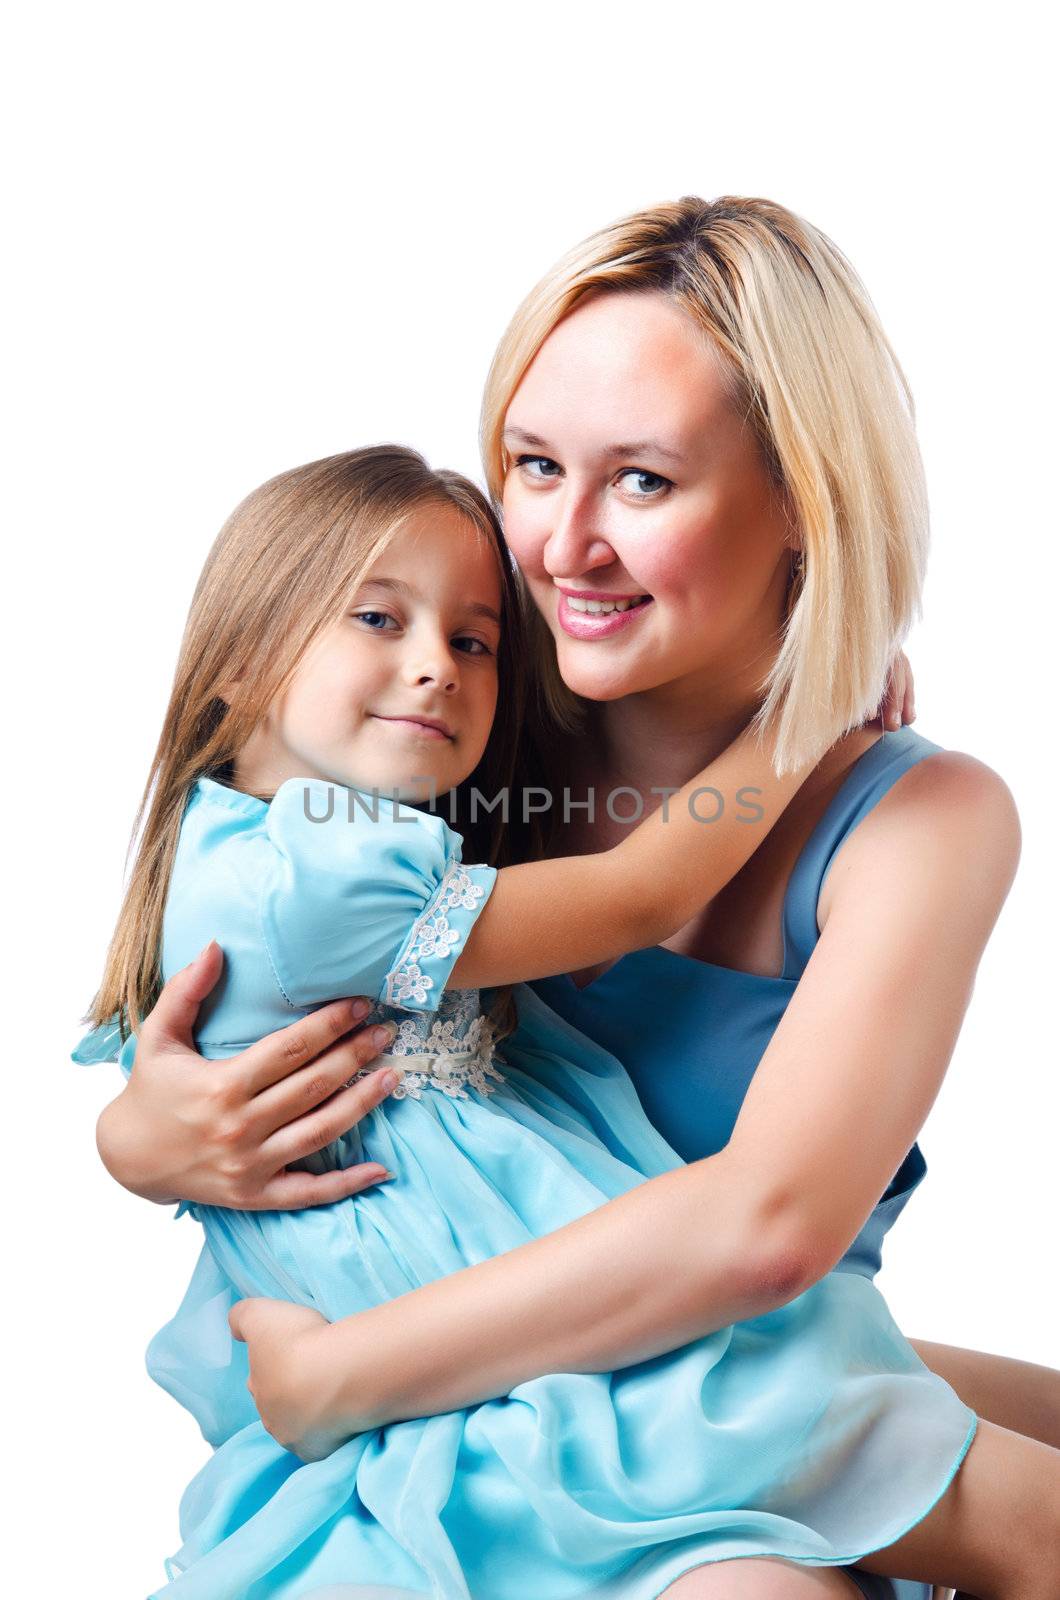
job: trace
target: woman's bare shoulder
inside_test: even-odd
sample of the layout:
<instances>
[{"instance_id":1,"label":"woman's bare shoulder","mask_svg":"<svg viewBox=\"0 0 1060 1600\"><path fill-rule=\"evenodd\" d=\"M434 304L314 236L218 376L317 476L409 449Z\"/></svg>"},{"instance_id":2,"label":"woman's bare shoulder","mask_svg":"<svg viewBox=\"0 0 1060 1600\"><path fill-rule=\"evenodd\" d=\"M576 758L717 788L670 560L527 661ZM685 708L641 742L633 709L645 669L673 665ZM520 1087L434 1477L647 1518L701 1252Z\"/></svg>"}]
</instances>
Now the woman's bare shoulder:
<instances>
[{"instance_id":1,"label":"woman's bare shoulder","mask_svg":"<svg viewBox=\"0 0 1060 1600\"><path fill-rule=\"evenodd\" d=\"M925 757L902 774L840 846L821 893L818 910L819 924L823 926L836 893L843 887L854 889L869 873L877 874L882 861L890 861L897 868L930 861L934 871L962 873L972 894L977 886L988 898L1005 897L1018 864L1021 841L1019 815L1013 795L1002 777L984 762L965 752L944 749Z\"/></svg>"},{"instance_id":2,"label":"woman's bare shoulder","mask_svg":"<svg viewBox=\"0 0 1060 1600\"><path fill-rule=\"evenodd\" d=\"M968 753L947 749L930 754L911 767L896 781L864 820L870 826L875 818L882 828L912 821L939 826L959 821L967 825L989 828L1001 843L1019 839L1019 820L1014 798L1003 778L987 764Z\"/></svg>"}]
</instances>

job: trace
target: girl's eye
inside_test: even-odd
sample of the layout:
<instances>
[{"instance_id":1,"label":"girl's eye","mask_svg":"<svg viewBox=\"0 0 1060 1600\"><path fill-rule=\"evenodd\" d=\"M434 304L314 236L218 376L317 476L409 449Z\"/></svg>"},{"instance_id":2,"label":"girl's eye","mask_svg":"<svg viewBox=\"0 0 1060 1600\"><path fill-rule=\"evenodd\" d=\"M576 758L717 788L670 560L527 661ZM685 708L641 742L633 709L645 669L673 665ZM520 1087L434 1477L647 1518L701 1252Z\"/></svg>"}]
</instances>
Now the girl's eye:
<instances>
[{"instance_id":1,"label":"girl's eye","mask_svg":"<svg viewBox=\"0 0 1060 1600\"><path fill-rule=\"evenodd\" d=\"M660 497L665 490L673 486L671 481L661 475L642 469L624 469L619 475L620 479L630 477L640 481L641 488L632 492L634 498L653 498Z\"/></svg>"},{"instance_id":2,"label":"girl's eye","mask_svg":"<svg viewBox=\"0 0 1060 1600\"><path fill-rule=\"evenodd\" d=\"M381 619L384 621L395 621L388 614L376 611L368 611L354 614L356 620L364 622L370 622L370 619ZM384 631L379 629L373 629L373 631Z\"/></svg>"},{"instance_id":3,"label":"girl's eye","mask_svg":"<svg viewBox=\"0 0 1060 1600\"><path fill-rule=\"evenodd\" d=\"M352 614L355 621L367 623L371 631L388 631L383 627L374 626L378 622L384 623L392 622L398 627L397 621L390 614L377 611L367 611ZM486 643L474 636L460 636L452 642L458 646L472 646L472 649L462 649L461 653L476 656L484 655L489 656L494 653Z\"/></svg>"}]
</instances>

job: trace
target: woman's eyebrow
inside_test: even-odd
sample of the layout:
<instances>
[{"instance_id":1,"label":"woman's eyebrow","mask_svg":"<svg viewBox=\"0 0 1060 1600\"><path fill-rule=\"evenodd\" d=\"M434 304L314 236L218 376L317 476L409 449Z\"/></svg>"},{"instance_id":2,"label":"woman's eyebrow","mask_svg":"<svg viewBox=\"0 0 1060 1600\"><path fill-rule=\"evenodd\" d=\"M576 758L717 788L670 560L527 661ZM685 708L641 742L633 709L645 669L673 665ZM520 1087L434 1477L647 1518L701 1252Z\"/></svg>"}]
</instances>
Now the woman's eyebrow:
<instances>
[{"instance_id":1,"label":"woman's eyebrow","mask_svg":"<svg viewBox=\"0 0 1060 1600\"><path fill-rule=\"evenodd\" d=\"M612 458L627 458L650 454L659 456L680 465L685 465L685 457L652 439L644 439L625 443L616 444L606 447L602 454Z\"/></svg>"},{"instance_id":2,"label":"woman's eyebrow","mask_svg":"<svg viewBox=\"0 0 1060 1600\"><path fill-rule=\"evenodd\" d=\"M531 432L512 426L506 426L503 431L502 438L510 438L538 448L550 448L545 440Z\"/></svg>"},{"instance_id":3,"label":"woman's eyebrow","mask_svg":"<svg viewBox=\"0 0 1060 1600\"><path fill-rule=\"evenodd\" d=\"M373 587L400 594L415 599L425 598L420 592L402 580L380 577L372 577L365 580L360 586L359 591ZM494 609L480 602L467 602L463 608L470 614L486 617L501 626L501 618Z\"/></svg>"},{"instance_id":4,"label":"woman's eyebrow","mask_svg":"<svg viewBox=\"0 0 1060 1600\"><path fill-rule=\"evenodd\" d=\"M599 454L608 459L627 459L641 455L653 454L681 465L686 465L686 457L653 439L641 439L635 441L612 444L603 448ZM547 449L551 448L545 440L532 433L517 427L509 427L504 430L504 437L513 439L536 448Z\"/></svg>"}]
</instances>

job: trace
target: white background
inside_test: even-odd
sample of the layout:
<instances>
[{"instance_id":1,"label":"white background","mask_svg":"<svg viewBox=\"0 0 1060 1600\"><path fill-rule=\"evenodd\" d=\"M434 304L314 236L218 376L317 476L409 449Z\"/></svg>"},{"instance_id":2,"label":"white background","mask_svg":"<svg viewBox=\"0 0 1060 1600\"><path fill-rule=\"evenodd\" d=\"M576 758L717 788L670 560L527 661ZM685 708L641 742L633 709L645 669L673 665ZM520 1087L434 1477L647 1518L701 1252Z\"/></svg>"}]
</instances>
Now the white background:
<instances>
[{"instance_id":1,"label":"white background","mask_svg":"<svg viewBox=\"0 0 1060 1600\"><path fill-rule=\"evenodd\" d=\"M250 487L282 468L362 443L399 439L477 477L477 403L492 349L516 303L557 254L595 228L637 207L684 194L765 194L805 215L840 243L866 281L915 389L932 499L934 541L924 620L911 639L922 733L994 766L1013 788L1025 829L1021 872L986 955L950 1074L921 1137L930 1173L891 1236L880 1284L906 1333L1060 1364L1055 1327L1055 778L1055 174L1046 160L1048 55L1031 7L794 5L733 8L624 5L292 5L223 3L36 5L6 45L8 333L7 752L6 921L16 962L7 997L16 1035L5 1050L13 1353L5 1373L8 1465L26 1491L18 1532L27 1572L18 1592L140 1597L162 1581L161 1556L177 1548L177 1498L207 1452L189 1417L145 1376L143 1348L176 1306L199 1247L196 1225L127 1195L105 1175L94 1150L94 1119L121 1084L117 1067L75 1068L68 1061L118 907L125 843L156 737L193 581L223 517Z\"/></svg>"}]
</instances>

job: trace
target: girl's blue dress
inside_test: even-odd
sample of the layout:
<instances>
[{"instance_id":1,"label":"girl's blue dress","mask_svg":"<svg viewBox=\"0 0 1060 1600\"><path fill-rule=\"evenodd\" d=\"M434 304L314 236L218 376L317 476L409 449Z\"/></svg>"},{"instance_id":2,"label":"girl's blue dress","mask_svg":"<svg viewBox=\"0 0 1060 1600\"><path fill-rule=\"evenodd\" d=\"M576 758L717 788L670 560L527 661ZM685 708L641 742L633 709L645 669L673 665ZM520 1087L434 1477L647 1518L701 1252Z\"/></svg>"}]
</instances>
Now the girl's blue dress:
<instances>
[{"instance_id":1,"label":"girl's blue dress","mask_svg":"<svg viewBox=\"0 0 1060 1600\"><path fill-rule=\"evenodd\" d=\"M246 1347L231 1337L226 1314L238 1298L265 1294L312 1306L333 1321L548 1232L681 1161L645 1116L625 1068L520 984L518 1031L495 1047L476 991L446 990L447 977L497 878L494 868L461 864L461 840L440 817L316 781L290 780L269 804L202 778L188 799L163 927L163 975L169 977L215 937L227 956L224 977L202 1012L196 1042L204 1056L223 1059L330 998L364 992L401 1027L389 1051L407 1071L401 1090L304 1166L317 1170L372 1159L396 1172L396 1180L334 1204L292 1212L246 1212L182 1203L204 1226L207 1240L179 1310L148 1347L150 1374L194 1414L215 1453L185 1491L180 1510L181 1544L152 1600L380 1600L426 1594L445 1600L652 1600L688 1569L720 1559L768 1555L813 1565L843 1565L892 1542L923 1518L949 1485L975 1433L976 1417L921 1361L895 1325L869 1275L837 1269L787 1305L615 1374L547 1374L492 1402L360 1433L321 1462L303 1463L265 1432L247 1390ZM106 1059L115 1041L98 1029L78 1058ZM129 1071L133 1040L120 1053Z\"/></svg>"}]
</instances>

